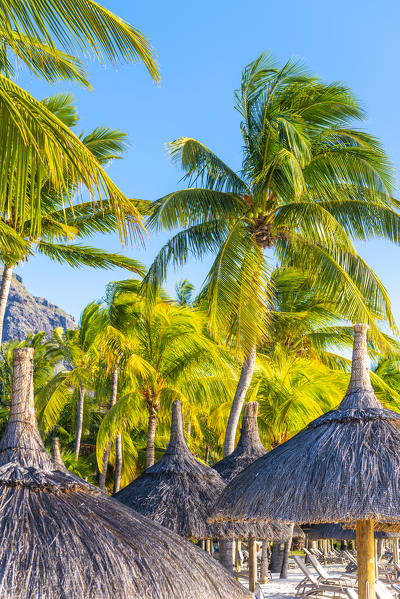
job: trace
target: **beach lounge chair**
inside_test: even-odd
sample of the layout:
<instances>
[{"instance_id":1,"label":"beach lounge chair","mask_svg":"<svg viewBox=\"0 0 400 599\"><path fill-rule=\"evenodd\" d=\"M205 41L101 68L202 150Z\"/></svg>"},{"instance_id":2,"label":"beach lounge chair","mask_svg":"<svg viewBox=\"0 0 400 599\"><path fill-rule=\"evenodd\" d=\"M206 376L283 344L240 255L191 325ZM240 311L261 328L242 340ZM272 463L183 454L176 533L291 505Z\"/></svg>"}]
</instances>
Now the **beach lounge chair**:
<instances>
[{"instance_id":1,"label":"beach lounge chair","mask_svg":"<svg viewBox=\"0 0 400 599\"><path fill-rule=\"evenodd\" d=\"M394 595L392 593L388 588L382 581L376 580L375 583L375 594L377 599L394 599ZM346 593L349 599L358 599L358 591L354 588L347 588ZM398 586L397 584L392 586Z\"/></svg>"},{"instance_id":2,"label":"beach lounge chair","mask_svg":"<svg viewBox=\"0 0 400 599\"><path fill-rule=\"evenodd\" d=\"M336 579L334 582L332 578L327 584L326 580L323 581L318 579L308 568L302 559L298 555L294 555L293 558L297 566L301 570L305 577L296 587L296 597L302 595L317 597L346 597L346 588L349 584L344 580Z\"/></svg>"},{"instance_id":3,"label":"beach lounge chair","mask_svg":"<svg viewBox=\"0 0 400 599\"><path fill-rule=\"evenodd\" d=\"M357 582L355 578L351 574L346 574L336 577L332 577L322 564L317 560L315 556L309 553L307 549L303 549L307 554L312 565L316 571L318 576L318 580L324 584L338 584L347 587L357 586Z\"/></svg>"}]
</instances>

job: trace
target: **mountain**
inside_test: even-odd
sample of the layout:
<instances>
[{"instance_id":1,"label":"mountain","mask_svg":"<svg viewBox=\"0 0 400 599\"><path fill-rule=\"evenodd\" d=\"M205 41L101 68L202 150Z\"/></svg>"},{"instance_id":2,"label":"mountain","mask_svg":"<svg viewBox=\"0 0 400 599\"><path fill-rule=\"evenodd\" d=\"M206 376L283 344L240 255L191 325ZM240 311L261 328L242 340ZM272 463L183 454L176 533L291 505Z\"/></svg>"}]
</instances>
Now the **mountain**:
<instances>
[{"instance_id":1,"label":"mountain","mask_svg":"<svg viewBox=\"0 0 400 599\"><path fill-rule=\"evenodd\" d=\"M24 340L30 332L36 333L42 330L49 334L54 328L61 327L68 329L77 328L77 324L73 317L66 313L60 308L41 297L36 297L29 293L23 284L22 277L14 274L11 283L8 303L5 315L3 341L9 341L15 339Z\"/></svg>"}]
</instances>

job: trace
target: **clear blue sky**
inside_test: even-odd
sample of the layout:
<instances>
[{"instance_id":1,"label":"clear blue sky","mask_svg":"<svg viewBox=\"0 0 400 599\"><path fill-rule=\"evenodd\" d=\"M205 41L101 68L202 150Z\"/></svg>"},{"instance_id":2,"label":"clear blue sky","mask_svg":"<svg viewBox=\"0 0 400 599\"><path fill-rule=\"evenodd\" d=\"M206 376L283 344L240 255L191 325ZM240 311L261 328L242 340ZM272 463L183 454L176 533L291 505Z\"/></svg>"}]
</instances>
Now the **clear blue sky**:
<instances>
[{"instance_id":1,"label":"clear blue sky","mask_svg":"<svg viewBox=\"0 0 400 599\"><path fill-rule=\"evenodd\" d=\"M242 68L266 49L282 61L292 56L303 59L311 70L327 81L340 80L349 85L361 99L368 113L367 130L381 138L398 172L400 164L399 91L400 42L399 25L400 11L396 0L338 0L331 2L290 0L274 3L263 0L204 0L197 2L182 0L136 2L131 0L104 0L103 4L142 30L153 43L161 69L162 84L157 88L141 65L125 65L116 69L89 62L93 92L64 83L50 88L24 74L18 81L39 99L57 91L72 91L77 99L82 128L88 130L102 124L127 131L131 146L124 159L111 165L108 171L127 196L153 200L175 189L181 176L177 168L168 161L163 144L180 136L194 137L204 142L236 169L240 168L241 146L238 117L233 108L233 91L239 85ZM87 268L76 270L36 257L18 270L31 293L45 297L77 317L87 302L102 297L107 282L125 277L124 271L96 271ZM371 242L358 248L361 254L377 272L390 292L395 313L400 321L400 283L398 273L400 249L384 242ZM122 248L116 236L98 236L91 243L113 251L123 251L149 265L166 236L148 239L146 248ZM180 272L170 272L167 286L171 292L176 281L187 277L199 287L208 269L205 263L191 263Z\"/></svg>"}]
</instances>

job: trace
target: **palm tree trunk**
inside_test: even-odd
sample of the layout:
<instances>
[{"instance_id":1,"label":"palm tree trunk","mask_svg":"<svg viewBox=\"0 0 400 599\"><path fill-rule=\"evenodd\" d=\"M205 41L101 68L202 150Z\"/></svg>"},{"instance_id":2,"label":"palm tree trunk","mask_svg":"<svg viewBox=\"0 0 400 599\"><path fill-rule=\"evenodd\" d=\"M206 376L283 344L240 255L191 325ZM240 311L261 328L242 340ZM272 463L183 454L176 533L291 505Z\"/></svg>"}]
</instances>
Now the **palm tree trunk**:
<instances>
[{"instance_id":1,"label":"palm tree trunk","mask_svg":"<svg viewBox=\"0 0 400 599\"><path fill-rule=\"evenodd\" d=\"M280 573L281 571L283 559L284 548L285 540L277 540L273 543L271 559L270 567L271 573Z\"/></svg>"},{"instance_id":2,"label":"palm tree trunk","mask_svg":"<svg viewBox=\"0 0 400 599\"><path fill-rule=\"evenodd\" d=\"M223 452L223 457L230 455L234 450L236 433L239 420L245 397L251 382L255 366L256 356L256 346L254 346L248 354L243 364L228 420L225 436Z\"/></svg>"},{"instance_id":3,"label":"palm tree trunk","mask_svg":"<svg viewBox=\"0 0 400 599\"><path fill-rule=\"evenodd\" d=\"M262 546L261 560L260 567L260 584L264 584L268 583L269 558L268 551L268 541L264 539Z\"/></svg>"},{"instance_id":4,"label":"palm tree trunk","mask_svg":"<svg viewBox=\"0 0 400 599\"><path fill-rule=\"evenodd\" d=\"M99 476L99 486L101 490L106 491L106 479L108 466L111 450L112 443L110 441L105 451L103 456L102 469ZM118 390L118 385L119 369L118 364L112 372L111 377L111 386L109 408L110 409L114 406L117 400Z\"/></svg>"},{"instance_id":5,"label":"palm tree trunk","mask_svg":"<svg viewBox=\"0 0 400 599\"><path fill-rule=\"evenodd\" d=\"M293 530L293 524L291 527L290 534L289 538L285 540L283 555L281 570L280 574L280 578L285 579L289 578L288 577L288 569L289 555L291 547L292 542Z\"/></svg>"},{"instance_id":6,"label":"palm tree trunk","mask_svg":"<svg viewBox=\"0 0 400 599\"><path fill-rule=\"evenodd\" d=\"M153 405L150 406L148 402L149 415L147 437L146 460L146 468L150 467L154 465L155 459L155 436L157 421L157 411Z\"/></svg>"},{"instance_id":7,"label":"palm tree trunk","mask_svg":"<svg viewBox=\"0 0 400 599\"><path fill-rule=\"evenodd\" d=\"M116 447L115 466L115 470L114 485L113 492L116 493L120 490L121 483L122 467L122 458L123 460L122 451L122 436L119 432L116 439Z\"/></svg>"},{"instance_id":8,"label":"palm tree trunk","mask_svg":"<svg viewBox=\"0 0 400 599\"><path fill-rule=\"evenodd\" d=\"M77 422L76 431L74 451L75 458L78 459L80 451L82 432L83 426L84 404L85 392L82 386L79 384L78 397Z\"/></svg>"},{"instance_id":9,"label":"palm tree trunk","mask_svg":"<svg viewBox=\"0 0 400 599\"><path fill-rule=\"evenodd\" d=\"M0 344L1 344L3 337L4 319L9 295L9 291L12 279L13 267L5 265L3 270L1 283L0 290Z\"/></svg>"},{"instance_id":10,"label":"palm tree trunk","mask_svg":"<svg viewBox=\"0 0 400 599\"><path fill-rule=\"evenodd\" d=\"M233 572L233 540L219 540L219 558L220 562L229 572Z\"/></svg>"}]
</instances>

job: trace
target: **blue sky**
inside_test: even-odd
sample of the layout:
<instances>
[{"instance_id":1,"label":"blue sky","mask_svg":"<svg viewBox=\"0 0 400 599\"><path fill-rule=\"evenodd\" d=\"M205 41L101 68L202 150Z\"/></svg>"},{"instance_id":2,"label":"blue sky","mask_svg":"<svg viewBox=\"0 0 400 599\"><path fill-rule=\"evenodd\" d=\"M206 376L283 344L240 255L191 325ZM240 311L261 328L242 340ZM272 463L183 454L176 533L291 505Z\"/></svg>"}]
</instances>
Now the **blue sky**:
<instances>
[{"instance_id":1,"label":"blue sky","mask_svg":"<svg viewBox=\"0 0 400 599\"><path fill-rule=\"evenodd\" d=\"M333 2L289 0L283 3L274 3L263 0L204 0L200 2L147 0L141 3L129 0L104 0L103 4L133 24L146 34L154 46L161 70L162 82L159 88L153 83L142 65L102 66L92 61L88 63L93 92L65 83L50 87L23 73L18 82L40 99L57 91L72 91L76 97L83 130L89 130L99 125L105 125L123 130L129 134L130 147L123 160L114 162L107 170L127 196L153 200L177 188L181 174L168 160L164 143L181 136L196 137L210 147L235 169L240 169L241 147L238 116L233 107L233 91L239 85L242 68L264 51L268 51L283 62L292 56L303 60L313 72L327 81L342 80L360 97L369 117L363 127L381 139L398 172L400 164L399 105L400 80L399 8L396 0L384 0L378 3L367 0L337 0ZM102 297L107 282L125 277L124 271L97 271L87 268L77 270L55 264L44 258L35 257L18 270L32 294L45 297L78 318L82 309L89 301ZM400 249L385 242L375 241L358 246L359 252L376 271L390 292L395 314L400 321L400 283L396 265L400 262ZM146 248L122 247L116 235L91 239L92 244L138 258L148 265L167 236L161 235L147 240ZM207 271L208 262L198 263L191 262L179 272L171 271L166 287L172 292L176 281L187 277L199 287Z\"/></svg>"}]
</instances>

